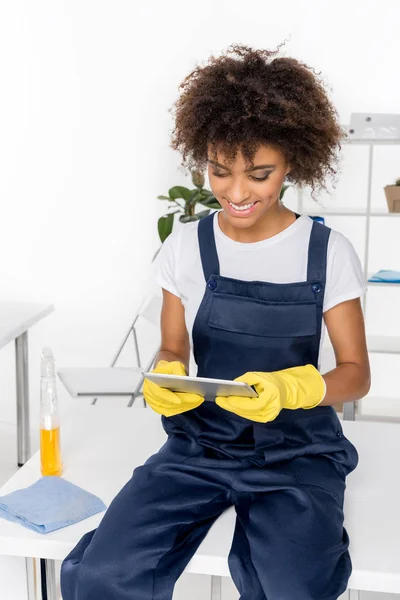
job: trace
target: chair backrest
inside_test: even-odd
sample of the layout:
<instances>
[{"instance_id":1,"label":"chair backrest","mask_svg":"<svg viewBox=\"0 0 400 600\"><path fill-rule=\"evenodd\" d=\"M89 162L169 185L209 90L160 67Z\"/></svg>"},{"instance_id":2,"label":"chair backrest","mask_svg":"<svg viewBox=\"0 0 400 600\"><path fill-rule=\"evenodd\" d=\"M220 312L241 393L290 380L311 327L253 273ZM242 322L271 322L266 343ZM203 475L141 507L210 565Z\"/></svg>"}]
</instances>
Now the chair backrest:
<instances>
[{"instance_id":1,"label":"chair backrest","mask_svg":"<svg viewBox=\"0 0 400 600\"><path fill-rule=\"evenodd\" d=\"M141 366L139 355L140 354L137 333L138 324L140 330L140 322L142 319L146 322L159 329L162 304L162 294L161 289L154 285L151 285L147 290L147 292L132 321L130 326L121 343L112 361L110 366L114 367L131 335L133 334L137 364L139 366Z\"/></svg>"}]
</instances>

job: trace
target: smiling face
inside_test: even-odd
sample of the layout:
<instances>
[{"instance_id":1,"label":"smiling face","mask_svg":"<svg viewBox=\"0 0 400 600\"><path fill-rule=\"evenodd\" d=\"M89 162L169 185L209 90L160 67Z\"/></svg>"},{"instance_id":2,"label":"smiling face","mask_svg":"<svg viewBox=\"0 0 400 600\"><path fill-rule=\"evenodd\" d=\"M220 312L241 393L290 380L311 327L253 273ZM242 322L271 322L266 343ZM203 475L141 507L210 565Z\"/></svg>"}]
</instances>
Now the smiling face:
<instances>
[{"instance_id":1,"label":"smiling face","mask_svg":"<svg viewBox=\"0 0 400 600\"><path fill-rule=\"evenodd\" d=\"M209 146L208 153L208 173L211 190L223 208L226 217L231 225L236 228L242 228L253 227L257 222L265 220L268 211L270 215L279 209L280 203L278 202L282 186L290 168L282 152L269 146L260 146L253 158L253 165L248 165L239 149L234 161L226 161L223 154L219 153L215 157Z\"/></svg>"}]
</instances>

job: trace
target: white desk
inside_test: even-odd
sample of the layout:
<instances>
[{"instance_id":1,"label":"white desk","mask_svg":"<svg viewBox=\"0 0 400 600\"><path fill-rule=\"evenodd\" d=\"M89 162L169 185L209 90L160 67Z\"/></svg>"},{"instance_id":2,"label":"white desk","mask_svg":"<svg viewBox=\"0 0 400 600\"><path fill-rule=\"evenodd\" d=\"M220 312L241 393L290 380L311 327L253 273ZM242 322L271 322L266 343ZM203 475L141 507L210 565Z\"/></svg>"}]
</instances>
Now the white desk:
<instances>
[{"instance_id":1,"label":"white desk","mask_svg":"<svg viewBox=\"0 0 400 600\"><path fill-rule=\"evenodd\" d=\"M22 466L30 456L29 406L28 345L28 329L53 311L55 306L26 302L0 302L0 349L15 339L16 359L16 385L17 407L17 446L18 466Z\"/></svg>"},{"instance_id":2,"label":"white desk","mask_svg":"<svg viewBox=\"0 0 400 600\"><path fill-rule=\"evenodd\" d=\"M350 589L400 593L400 478L398 464L400 453L399 424L360 422L343 422L344 431L358 448L360 459L359 467L349 476L346 497L346 527L351 538L351 551L353 571L349 584ZM65 417L61 427L61 437L65 478L99 496L108 505L132 474L133 469L160 447L166 438L158 416L150 409L108 408L93 406L80 406ZM45 535L38 534L19 525L0 519L0 554L47 559L62 560L73 548L84 533L96 527L105 513L101 513L74 525ZM213 526L186 569L187 572L229 577L227 558L233 534L235 513L230 508ZM0 490L0 496L29 485L40 477L38 451ZM48 600L54 600L49 592Z\"/></svg>"}]
</instances>

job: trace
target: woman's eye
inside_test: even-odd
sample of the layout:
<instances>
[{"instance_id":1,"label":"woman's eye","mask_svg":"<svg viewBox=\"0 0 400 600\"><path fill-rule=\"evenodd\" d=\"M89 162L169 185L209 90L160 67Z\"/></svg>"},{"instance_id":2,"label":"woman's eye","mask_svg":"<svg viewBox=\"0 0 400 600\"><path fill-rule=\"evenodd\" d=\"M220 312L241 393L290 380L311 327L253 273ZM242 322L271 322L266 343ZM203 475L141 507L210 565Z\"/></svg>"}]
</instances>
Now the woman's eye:
<instances>
[{"instance_id":1,"label":"woman's eye","mask_svg":"<svg viewBox=\"0 0 400 600\"><path fill-rule=\"evenodd\" d=\"M268 179L269 175L268 173L267 175L261 178L251 176L250 178L255 181L264 181ZM217 177L223 178L228 176L228 174L223 174L215 172L213 172L213 175Z\"/></svg>"},{"instance_id":2,"label":"woman's eye","mask_svg":"<svg viewBox=\"0 0 400 600\"><path fill-rule=\"evenodd\" d=\"M264 181L268 179L269 175L269 174L261 178L254 177L250 177L255 181Z\"/></svg>"}]
</instances>

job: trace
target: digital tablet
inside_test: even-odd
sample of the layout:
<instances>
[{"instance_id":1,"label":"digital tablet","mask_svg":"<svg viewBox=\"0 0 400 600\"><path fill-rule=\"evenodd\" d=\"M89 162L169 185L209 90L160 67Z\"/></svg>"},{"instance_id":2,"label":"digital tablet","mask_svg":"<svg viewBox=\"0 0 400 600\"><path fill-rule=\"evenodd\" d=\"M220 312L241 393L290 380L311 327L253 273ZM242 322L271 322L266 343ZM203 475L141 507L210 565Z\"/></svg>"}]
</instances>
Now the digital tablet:
<instances>
[{"instance_id":1,"label":"digital tablet","mask_svg":"<svg viewBox=\"0 0 400 600\"><path fill-rule=\"evenodd\" d=\"M190 392L204 396L205 400L214 401L216 396L225 396L234 395L244 397L258 397L257 393L253 387L248 385L247 383L221 379L171 375L147 372L142 372L143 376L157 384L173 391L184 392Z\"/></svg>"}]
</instances>

